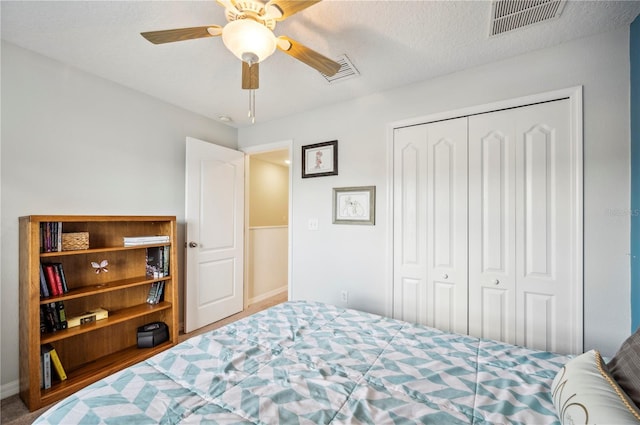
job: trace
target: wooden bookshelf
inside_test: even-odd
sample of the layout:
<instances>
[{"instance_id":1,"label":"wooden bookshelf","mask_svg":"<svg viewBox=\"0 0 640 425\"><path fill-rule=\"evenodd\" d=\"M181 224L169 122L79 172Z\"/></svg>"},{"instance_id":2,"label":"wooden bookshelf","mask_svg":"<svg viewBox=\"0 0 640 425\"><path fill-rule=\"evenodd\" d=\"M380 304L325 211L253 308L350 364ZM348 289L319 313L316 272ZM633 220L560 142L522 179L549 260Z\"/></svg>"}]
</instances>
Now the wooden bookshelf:
<instances>
[{"instance_id":1,"label":"wooden bookshelf","mask_svg":"<svg viewBox=\"0 0 640 425\"><path fill-rule=\"evenodd\" d=\"M20 396L31 411L55 402L104 377L156 354L178 343L177 261L176 222L175 216L95 216L33 215L20 218ZM109 313L108 318L53 332L40 333L40 305L63 300L67 317L97 308L106 309ZM67 251L41 252L41 223L60 223L64 233L89 232L89 249ZM62 264L69 289L65 294L43 298L40 294L40 263L55 262ZM54 346L69 378L61 382L53 372L51 389L41 389L40 346L47 343ZM137 328L147 323L163 321L169 326L169 341L153 348L137 348ZM146 248L169 245L169 277L151 278L146 276ZM124 247L123 237L169 235L169 243ZM151 305L145 302L152 282L165 281L163 302ZM109 262L108 272L96 273L90 262L100 262L105 259Z\"/></svg>"}]
</instances>

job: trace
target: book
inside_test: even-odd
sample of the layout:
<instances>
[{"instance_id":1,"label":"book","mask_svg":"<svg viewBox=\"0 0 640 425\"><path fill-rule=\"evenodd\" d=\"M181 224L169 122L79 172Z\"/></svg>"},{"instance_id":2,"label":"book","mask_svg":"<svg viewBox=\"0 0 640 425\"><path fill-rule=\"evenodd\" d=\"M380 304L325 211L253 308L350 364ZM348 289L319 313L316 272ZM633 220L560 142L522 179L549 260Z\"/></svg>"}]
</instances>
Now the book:
<instances>
[{"instance_id":1,"label":"book","mask_svg":"<svg viewBox=\"0 0 640 425\"><path fill-rule=\"evenodd\" d=\"M61 285L62 293L66 293L69 291L68 286L64 272L62 263L54 263L61 281Z\"/></svg>"},{"instance_id":2,"label":"book","mask_svg":"<svg viewBox=\"0 0 640 425\"><path fill-rule=\"evenodd\" d=\"M159 282L153 282L150 288L147 299L147 303L152 304L156 304L163 300L165 281L161 281Z\"/></svg>"},{"instance_id":3,"label":"book","mask_svg":"<svg viewBox=\"0 0 640 425\"><path fill-rule=\"evenodd\" d=\"M169 247L150 247L146 249L146 277L156 279L160 278L165 277L164 249Z\"/></svg>"},{"instance_id":4,"label":"book","mask_svg":"<svg viewBox=\"0 0 640 425\"><path fill-rule=\"evenodd\" d=\"M46 281L51 296L62 295L58 291L57 281L56 281L54 268L50 263L43 264Z\"/></svg>"},{"instance_id":5,"label":"book","mask_svg":"<svg viewBox=\"0 0 640 425\"><path fill-rule=\"evenodd\" d=\"M62 222L41 222L40 225L40 252L57 252L62 251L61 234L62 236Z\"/></svg>"},{"instance_id":6,"label":"book","mask_svg":"<svg viewBox=\"0 0 640 425\"><path fill-rule=\"evenodd\" d=\"M164 295L165 281L160 281L162 282L159 282L158 290L156 294L155 300L155 304L156 304L164 300Z\"/></svg>"},{"instance_id":7,"label":"book","mask_svg":"<svg viewBox=\"0 0 640 425\"><path fill-rule=\"evenodd\" d=\"M54 316L54 311L51 307L49 303L41 305L41 314L44 325L45 332L53 332L58 330L56 326L56 322ZM43 328L43 323L41 323L41 331Z\"/></svg>"},{"instance_id":8,"label":"book","mask_svg":"<svg viewBox=\"0 0 640 425\"><path fill-rule=\"evenodd\" d=\"M44 265L40 264L40 293L41 297L46 298L50 296L50 294L46 279L44 272L43 266Z\"/></svg>"},{"instance_id":9,"label":"book","mask_svg":"<svg viewBox=\"0 0 640 425\"><path fill-rule=\"evenodd\" d=\"M125 247L151 244L170 243L170 236L139 236L137 237L123 237L123 242Z\"/></svg>"},{"instance_id":10,"label":"book","mask_svg":"<svg viewBox=\"0 0 640 425\"><path fill-rule=\"evenodd\" d=\"M67 327L70 328L81 325L82 324L89 323L108 318L108 311L102 308L98 308L93 310L83 313L79 315L67 317Z\"/></svg>"},{"instance_id":11,"label":"book","mask_svg":"<svg viewBox=\"0 0 640 425\"><path fill-rule=\"evenodd\" d=\"M53 329L54 331L61 330L61 325L58 314L57 307L55 302L47 303L47 307L51 313L51 315L53 319Z\"/></svg>"},{"instance_id":12,"label":"book","mask_svg":"<svg viewBox=\"0 0 640 425\"><path fill-rule=\"evenodd\" d=\"M41 346L41 388L45 389L49 389L51 386L51 369L50 352L47 346Z\"/></svg>"},{"instance_id":13,"label":"book","mask_svg":"<svg viewBox=\"0 0 640 425\"><path fill-rule=\"evenodd\" d=\"M41 334L45 333L48 331L46 319L46 315L44 306L40 305L40 330Z\"/></svg>"},{"instance_id":14,"label":"book","mask_svg":"<svg viewBox=\"0 0 640 425\"><path fill-rule=\"evenodd\" d=\"M51 264L52 272L57 290L57 295L62 295L65 293L64 292L60 275L58 269L55 264Z\"/></svg>"},{"instance_id":15,"label":"book","mask_svg":"<svg viewBox=\"0 0 640 425\"><path fill-rule=\"evenodd\" d=\"M170 273L169 267L170 263L169 252L170 254L170 246L163 246L162 248L161 246L162 257L163 277L168 277Z\"/></svg>"},{"instance_id":16,"label":"book","mask_svg":"<svg viewBox=\"0 0 640 425\"><path fill-rule=\"evenodd\" d=\"M50 360L52 367L56 372L60 380L66 380L67 376L63 366L61 362L57 352L54 347L50 344L45 344L45 346L48 351L50 356Z\"/></svg>"},{"instance_id":17,"label":"book","mask_svg":"<svg viewBox=\"0 0 640 425\"><path fill-rule=\"evenodd\" d=\"M156 295L158 288L159 282L153 282L150 287L147 299L147 303L152 304L154 304L155 295Z\"/></svg>"},{"instance_id":18,"label":"book","mask_svg":"<svg viewBox=\"0 0 640 425\"><path fill-rule=\"evenodd\" d=\"M59 330L66 329L67 329L68 325L64 304L62 301L58 301L55 303L56 307Z\"/></svg>"}]
</instances>

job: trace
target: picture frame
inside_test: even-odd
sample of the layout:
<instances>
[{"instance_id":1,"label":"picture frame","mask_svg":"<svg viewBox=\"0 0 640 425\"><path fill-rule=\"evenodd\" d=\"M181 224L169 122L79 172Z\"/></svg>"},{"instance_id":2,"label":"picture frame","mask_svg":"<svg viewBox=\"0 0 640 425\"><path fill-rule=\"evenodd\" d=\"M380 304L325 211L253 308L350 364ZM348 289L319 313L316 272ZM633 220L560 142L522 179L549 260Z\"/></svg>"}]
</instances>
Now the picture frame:
<instances>
[{"instance_id":1,"label":"picture frame","mask_svg":"<svg viewBox=\"0 0 640 425\"><path fill-rule=\"evenodd\" d=\"M334 140L310 145L302 146L302 178L329 176L332 175L338 175L338 141Z\"/></svg>"},{"instance_id":2,"label":"picture frame","mask_svg":"<svg viewBox=\"0 0 640 425\"><path fill-rule=\"evenodd\" d=\"M333 188L333 224L340 224L375 225L375 186L362 186L360 187L351 187Z\"/></svg>"}]
</instances>

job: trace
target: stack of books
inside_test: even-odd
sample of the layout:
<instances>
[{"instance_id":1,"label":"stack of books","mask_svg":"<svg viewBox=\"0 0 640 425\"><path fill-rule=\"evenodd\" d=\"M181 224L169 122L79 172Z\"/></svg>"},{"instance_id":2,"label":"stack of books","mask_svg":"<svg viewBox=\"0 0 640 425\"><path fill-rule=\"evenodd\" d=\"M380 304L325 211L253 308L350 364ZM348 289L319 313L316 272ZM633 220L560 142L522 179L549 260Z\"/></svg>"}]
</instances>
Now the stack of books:
<instances>
[{"instance_id":1,"label":"stack of books","mask_svg":"<svg viewBox=\"0 0 640 425\"><path fill-rule=\"evenodd\" d=\"M60 296L65 294L69 291L63 268L61 263L40 263L40 294L41 298L46 298ZM64 329L68 327L64 303L61 301L52 301L40 306L40 325L41 333L53 332Z\"/></svg>"},{"instance_id":2,"label":"stack of books","mask_svg":"<svg viewBox=\"0 0 640 425\"><path fill-rule=\"evenodd\" d=\"M124 237L124 246L127 247L145 245L167 243L171 242L169 236L137 236L135 237Z\"/></svg>"}]
</instances>

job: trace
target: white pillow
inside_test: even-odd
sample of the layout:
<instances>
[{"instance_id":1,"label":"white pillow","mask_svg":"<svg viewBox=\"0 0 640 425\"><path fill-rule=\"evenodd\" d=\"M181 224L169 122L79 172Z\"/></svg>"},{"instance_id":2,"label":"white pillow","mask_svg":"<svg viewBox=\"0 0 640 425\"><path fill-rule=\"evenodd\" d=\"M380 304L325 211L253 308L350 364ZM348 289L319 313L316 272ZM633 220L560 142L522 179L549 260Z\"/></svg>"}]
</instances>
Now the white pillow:
<instances>
[{"instance_id":1,"label":"white pillow","mask_svg":"<svg viewBox=\"0 0 640 425\"><path fill-rule=\"evenodd\" d=\"M640 424L640 412L629 398L608 373L599 352L594 349L574 358L565 364L555 377L551 387L553 402L562 424Z\"/></svg>"}]
</instances>

